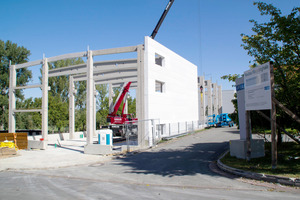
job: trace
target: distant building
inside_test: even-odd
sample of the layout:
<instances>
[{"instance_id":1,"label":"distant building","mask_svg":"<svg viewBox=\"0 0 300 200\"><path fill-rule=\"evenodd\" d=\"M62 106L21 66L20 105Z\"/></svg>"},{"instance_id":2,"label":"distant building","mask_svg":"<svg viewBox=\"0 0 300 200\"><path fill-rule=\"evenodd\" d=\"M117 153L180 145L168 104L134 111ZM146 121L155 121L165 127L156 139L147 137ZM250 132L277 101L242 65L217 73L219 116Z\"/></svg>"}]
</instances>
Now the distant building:
<instances>
[{"instance_id":1,"label":"distant building","mask_svg":"<svg viewBox=\"0 0 300 200\"><path fill-rule=\"evenodd\" d=\"M234 95L236 91L234 90L222 90L222 104L223 102L222 111L224 113L233 113L234 111L234 107L232 101L231 103L232 99L235 99Z\"/></svg>"}]
</instances>

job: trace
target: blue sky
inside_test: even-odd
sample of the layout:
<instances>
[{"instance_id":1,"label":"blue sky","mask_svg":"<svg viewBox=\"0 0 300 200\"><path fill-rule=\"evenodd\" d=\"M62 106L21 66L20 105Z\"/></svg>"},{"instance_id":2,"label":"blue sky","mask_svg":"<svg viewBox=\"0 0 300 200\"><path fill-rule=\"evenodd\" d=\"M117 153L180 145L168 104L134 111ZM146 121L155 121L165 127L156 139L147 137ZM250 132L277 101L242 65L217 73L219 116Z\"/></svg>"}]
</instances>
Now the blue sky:
<instances>
[{"instance_id":1,"label":"blue sky","mask_svg":"<svg viewBox=\"0 0 300 200\"><path fill-rule=\"evenodd\" d=\"M144 43L144 35L149 37L169 0L25 0L0 0L0 17L1 21L0 40L9 40L27 48L31 51L30 61L42 59L43 54L48 57L69 53L85 51L88 45L91 50L137 45ZM246 51L241 47L241 33L252 34L251 29L253 25L248 20L253 19L263 22L269 19L261 15L256 6L254 6L252 0L175 0L172 7L155 38L159 42L188 60L198 66L198 75L205 74L206 78L222 85L223 89L233 89L228 81L221 80L220 77L227 74L241 74L248 69L249 62L252 58L248 56ZM266 3L271 3L285 14L289 14L293 7L300 6L300 0L265 0ZM40 74L38 67L31 68L34 77L31 84L38 83ZM33 96L41 96L41 92L34 90L26 90L26 97Z\"/></svg>"}]
</instances>

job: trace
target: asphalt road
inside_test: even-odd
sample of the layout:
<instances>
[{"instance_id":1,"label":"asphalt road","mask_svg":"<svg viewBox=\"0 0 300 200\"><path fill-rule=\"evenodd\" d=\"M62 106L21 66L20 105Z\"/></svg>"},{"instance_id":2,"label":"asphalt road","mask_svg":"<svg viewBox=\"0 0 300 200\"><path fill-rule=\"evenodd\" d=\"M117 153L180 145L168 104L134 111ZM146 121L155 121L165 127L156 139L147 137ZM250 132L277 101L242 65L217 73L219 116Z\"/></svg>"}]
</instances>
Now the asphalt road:
<instances>
[{"instance_id":1,"label":"asphalt road","mask_svg":"<svg viewBox=\"0 0 300 200\"><path fill-rule=\"evenodd\" d=\"M4 171L0 172L0 199L44 199L42 200L51 199L273 199L299 199L300 191L298 190L277 189L267 186L254 185L243 181L239 178L232 176L224 176L211 170L213 163L218 157L222 153L229 147L228 140L240 138L235 128L218 128L204 131L196 134L190 135L160 144L154 148L134 154L117 157L110 161L96 163L87 165L83 165L63 168L38 170Z\"/></svg>"}]
</instances>

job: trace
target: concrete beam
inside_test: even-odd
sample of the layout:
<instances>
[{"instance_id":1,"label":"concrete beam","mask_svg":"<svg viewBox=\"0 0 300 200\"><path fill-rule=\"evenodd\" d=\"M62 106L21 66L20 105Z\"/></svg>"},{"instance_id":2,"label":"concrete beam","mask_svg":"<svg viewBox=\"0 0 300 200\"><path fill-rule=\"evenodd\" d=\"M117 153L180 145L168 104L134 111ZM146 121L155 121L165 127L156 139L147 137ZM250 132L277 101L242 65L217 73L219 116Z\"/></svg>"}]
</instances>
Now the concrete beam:
<instances>
[{"instance_id":1,"label":"concrete beam","mask_svg":"<svg viewBox=\"0 0 300 200\"><path fill-rule=\"evenodd\" d=\"M51 57L48 58L48 62L56 62L54 61L69 59L74 58L85 57L87 56L87 52L85 51L86 52L81 52L66 54L57 56Z\"/></svg>"},{"instance_id":2,"label":"concrete beam","mask_svg":"<svg viewBox=\"0 0 300 200\"><path fill-rule=\"evenodd\" d=\"M96 56L100 55L115 54L124 53L133 52L137 51L137 46L130 46L128 47L113 48L111 49L97 50L93 51L93 55Z\"/></svg>"},{"instance_id":3,"label":"concrete beam","mask_svg":"<svg viewBox=\"0 0 300 200\"><path fill-rule=\"evenodd\" d=\"M20 109L16 110L15 108L14 112L38 112L42 113L42 109Z\"/></svg>"},{"instance_id":4,"label":"concrete beam","mask_svg":"<svg viewBox=\"0 0 300 200\"><path fill-rule=\"evenodd\" d=\"M25 86L17 86L13 89L23 89L36 88L42 88L42 85L27 85Z\"/></svg>"},{"instance_id":5,"label":"concrete beam","mask_svg":"<svg viewBox=\"0 0 300 200\"><path fill-rule=\"evenodd\" d=\"M120 60L116 60L106 61L95 62L94 65L94 72L100 72L113 71L129 69L137 69L137 60L135 59L124 59ZM60 68L58 68L49 70L49 77L62 76L67 75L86 74L87 69L85 63L83 64L74 65ZM76 76L74 76L74 79L76 79Z\"/></svg>"},{"instance_id":6,"label":"concrete beam","mask_svg":"<svg viewBox=\"0 0 300 200\"><path fill-rule=\"evenodd\" d=\"M138 78L135 76L131 76L133 77L124 77L111 79L99 80L95 81L95 84L118 84L126 82L136 82Z\"/></svg>"},{"instance_id":7,"label":"concrete beam","mask_svg":"<svg viewBox=\"0 0 300 200\"><path fill-rule=\"evenodd\" d=\"M24 68L32 66L39 65L43 63L43 60L36 60L38 61L33 61L21 64L16 65L15 68L16 69Z\"/></svg>"}]
</instances>

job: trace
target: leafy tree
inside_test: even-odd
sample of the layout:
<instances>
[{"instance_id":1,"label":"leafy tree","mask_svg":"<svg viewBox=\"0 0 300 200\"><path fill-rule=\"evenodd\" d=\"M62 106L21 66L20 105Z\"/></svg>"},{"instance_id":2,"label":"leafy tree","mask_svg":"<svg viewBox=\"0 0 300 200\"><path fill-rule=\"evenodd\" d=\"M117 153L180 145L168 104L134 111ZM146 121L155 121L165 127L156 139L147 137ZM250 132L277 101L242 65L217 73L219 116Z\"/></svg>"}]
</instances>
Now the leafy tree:
<instances>
[{"instance_id":1,"label":"leafy tree","mask_svg":"<svg viewBox=\"0 0 300 200\"><path fill-rule=\"evenodd\" d=\"M98 110L96 116L96 127L99 128L103 125L107 125L107 118L106 120L108 113L109 104L108 93L108 87L105 83L105 85L96 85L96 89L98 93L97 98L96 96L97 110Z\"/></svg>"},{"instance_id":2,"label":"leafy tree","mask_svg":"<svg viewBox=\"0 0 300 200\"><path fill-rule=\"evenodd\" d=\"M49 92L52 96L56 96L58 93L61 99L61 100L65 102L68 101L69 89L69 76L67 75L65 76L51 77L48 79L49 87L50 85L50 90ZM76 58L72 59L69 59L56 61L48 64L49 68L49 70L51 69L55 69L68 66L80 64L84 63L84 61L80 58L74 59Z\"/></svg>"},{"instance_id":3,"label":"leafy tree","mask_svg":"<svg viewBox=\"0 0 300 200\"><path fill-rule=\"evenodd\" d=\"M78 131L82 131L86 130L86 108L81 108L83 109L76 109L75 112L75 130Z\"/></svg>"},{"instance_id":4,"label":"leafy tree","mask_svg":"<svg viewBox=\"0 0 300 200\"><path fill-rule=\"evenodd\" d=\"M276 86L275 90L276 94L276 98L297 115L299 116L300 112L300 49L300 9L299 7L292 9L291 13L286 16L282 15L281 11L272 5L260 2L253 3L257 6L262 15L266 15L270 17L270 21L265 23L260 24L254 20L250 20L254 25L252 29L256 34L250 36L248 35L242 34L243 48L248 51L248 54L254 57L254 68L256 64L261 64L272 61L274 66L274 73ZM286 118L286 115L282 111L278 110L279 120L280 121L299 129L300 125L293 122L293 120ZM292 94L293 98L290 98Z\"/></svg>"},{"instance_id":5,"label":"leafy tree","mask_svg":"<svg viewBox=\"0 0 300 200\"><path fill-rule=\"evenodd\" d=\"M299 116L300 112L300 47L300 8L298 7L292 9L291 13L285 16L283 16L280 10L272 5L261 2L255 2L254 5L256 5L261 13L261 15L265 15L270 17L270 22L260 23L254 20L249 21L254 24L252 30L255 34L251 35L241 34L243 43L242 46L247 51L250 56L254 57L253 64L249 67L253 67L271 61L273 61L275 81L276 86L275 87L276 98L297 115ZM278 120L282 125L290 126L299 129L300 125L296 123L288 117L281 110L277 110ZM221 77L233 81L240 75L229 75Z\"/></svg>"},{"instance_id":6,"label":"leafy tree","mask_svg":"<svg viewBox=\"0 0 300 200\"><path fill-rule=\"evenodd\" d=\"M14 43L9 40L5 42L0 39L0 129L8 129L8 99L9 99L8 95L9 81L9 62L10 60L12 65L26 63L30 54L29 50L22 46L21 47ZM25 85L32 77L31 71L25 68L17 69L17 85ZM17 99L24 99L24 96L22 90L16 90L15 93Z\"/></svg>"},{"instance_id":7,"label":"leafy tree","mask_svg":"<svg viewBox=\"0 0 300 200\"><path fill-rule=\"evenodd\" d=\"M69 121L68 102L62 101L64 100L60 98L60 94L54 95L56 96L49 95L49 104L48 109L49 107L48 116L48 123L50 127L57 128L59 132L60 131L64 128L68 126Z\"/></svg>"},{"instance_id":8,"label":"leafy tree","mask_svg":"<svg viewBox=\"0 0 300 200\"><path fill-rule=\"evenodd\" d=\"M16 122L17 120L16 127L18 129L41 129L41 113L34 112L32 113L16 113ZM22 101L17 101L17 107L21 109L28 109L41 108L42 106L42 98L29 98Z\"/></svg>"},{"instance_id":9,"label":"leafy tree","mask_svg":"<svg viewBox=\"0 0 300 200\"><path fill-rule=\"evenodd\" d=\"M50 77L48 81L50 86L49 97L49 114L48 112L49 125L54 129L60 131L64 128L68 126L68 119L69 114L68 110L69 102L68 103L69 97L69 75L64 75L66 76ZM49 70L74 65L81 64L85 62L80 58L75 59L71 59L61 60L48 64ZM82 97L85 93L84 94L85 86L85 82L79 82L75 84L75 89L79 88L79 95L75 95ZM80 109L83 109L84 103L85 102L81 102ZM75 118L77 120L81 120L81 118Z\"/></svg>"}]
</instances>

